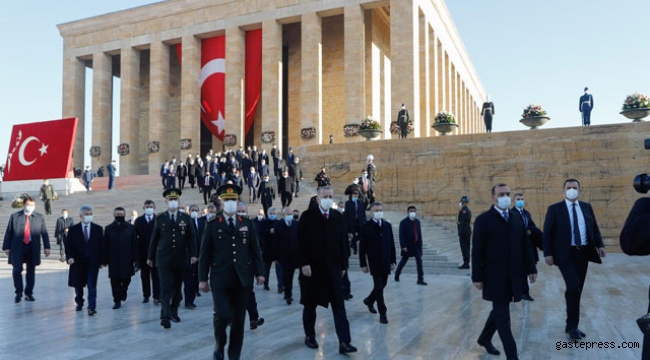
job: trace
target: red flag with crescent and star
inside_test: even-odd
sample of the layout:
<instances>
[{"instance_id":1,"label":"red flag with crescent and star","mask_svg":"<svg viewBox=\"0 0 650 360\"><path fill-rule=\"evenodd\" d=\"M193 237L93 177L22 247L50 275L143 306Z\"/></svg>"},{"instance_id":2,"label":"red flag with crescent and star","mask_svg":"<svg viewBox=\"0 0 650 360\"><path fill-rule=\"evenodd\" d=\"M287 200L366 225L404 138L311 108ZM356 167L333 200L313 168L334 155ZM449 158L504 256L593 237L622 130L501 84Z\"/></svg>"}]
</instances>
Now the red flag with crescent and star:
<instances>
[{"instance_id":1,"label":"red flag with crescent and star","mask_svg":"<svg viewBox=\"0 0 650 360\"><path fill-rule=\"evenodd\" d=\"M225 133L225 60L226 55L225 36L218 36L202 40L200 81L201 95L201 119L214 136L223 141Z\"/></svg>"},{"instance_id":2,"label":"red flag with crescent and star","mask_svg":"<svg viewBox=\"0 0 650 360\"><path fill-rule=\"evenodd\" d=\"M76 132L77 118L66 118L68 119L55 120L23 124L13 126L4 174L4 180L9 181L43 179L66 178L71 165L73 146Z\"/></svg>"}]
</instances>

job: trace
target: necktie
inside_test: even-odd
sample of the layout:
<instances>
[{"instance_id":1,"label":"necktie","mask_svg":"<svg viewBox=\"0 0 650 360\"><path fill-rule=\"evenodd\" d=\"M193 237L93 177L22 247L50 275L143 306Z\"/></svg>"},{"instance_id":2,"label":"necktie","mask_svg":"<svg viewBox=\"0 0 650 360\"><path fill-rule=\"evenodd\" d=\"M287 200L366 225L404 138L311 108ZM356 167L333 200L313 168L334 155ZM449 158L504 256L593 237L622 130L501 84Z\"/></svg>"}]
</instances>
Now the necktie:
<instances>
[{"instance_id":1,"label":"necktie","mask_svg":"<svg viewBox=\"0 0 650 360\"><path fill-rule=\"evenodd\" d=\"M415 239L414 242L417 243L418 241L418 235L416 226L416 222L414 220L413 223L413 230L415 235Z\"/></svg>"},{"instance_id":2,"label":"necktie","mask_svg":"<svg viewBox=\"0 0 650 360\"><path fill-rule=\"evenodd\" d=\"M86 226L88 225L84 226L84 239L87 244L89 240L88 226Z\"/></svg>"},{"instance_id":3,"label":"necktie","mask_svg":"<svg viewBox=\"0 0 650 360\"><path fill-rule=\"evenodd\" d=\"M576 207L576 203L573 203L572 209L573 223L574 245L579 246L577 245L581 245L581 236L578 221L578 219Z\"/></svg>"},{"instance_id":4,"label":"necktie","mask_svg":"<svg viewBox=\"0 0 650 360\"><path fill-rule=\"evenodd\" d=\"M364 191L367 192L368 190L368 184L367 179L364 179Z\"/></svg>"},{"instance_id":5,"label":"necktie","mask_svg":"<svg viewBox=\"0 0 650 360\"><path fill-rule=\"evenodd\" d=\"M326 221L328 218L328 214L327 213L323 213L323 216Z\"/></svg>"},{"instance_id":6,"label":"necktie","mask_svg":"<svg viewBox=\"0 0 650 360\"><path fill-rule=\"evenodd\" d=\"M503 211L503 216L507 223L509 220L509 215L507 210L505 211Z\"/></svg>"},{"instance_id":7,"label":"necktie","mask_svg":"<svg viewBox=\"0 0 650 360\"><path fill-rule=\"evenodd\" d=\"M26 215L26 219L24 233L24 242L26 245L30 243L31 242L31 238L30 219L30 215Z\"/></svg>"},{"instance_id":8,"label":"necktie","mask_svg":"<svg viewBox=\"0 0 650 360\"><path fill-rule=\"evenodd\" d=\"M358 219L358 201L354 201L355 207L355 219Z\"/></svg>"},{"instance_id":9,"label":"necktie","mask_svg":"<svg viewBox=\"0 0 650 360\"><path fill-rule=\"evenodd\" d=\"M150 223L151 219L149 216L146 216L146 219L147 223Z\"/></svg>"},{"instance_id":10,"label":"necktie","mask_svg":"<svg viewBox=\"0 0 650 360\"><path fill-rule=\"evenodd\" d=\"M206 176L205 181L205 185L208 186L209 186L209 178L210 177Z\"/></svg>"},{"instance_id":11,"label":"necktie","mask_svg":"<svg viewBox=\"0 0 650 360\"><path fill-rule=\"evenodd\" d=\"M520 210L520 211L523 221L525 229L528 229L528 223L527 218L523 210Z\"/></svg>"},{"instance_id":12,"label":"necktie","mask_svg":"<svg viewBox=\"0 0 650 360\"><path fill-rule=\"evenodd\" d=\"M234 223L233 218L229 218L228 221L230 230L234 233L235 231L235 227Z\"/></svg>"},{"instance_id":13,"label":"necktie","mask_svg":"<svg viewBox=\"0 0 650 360\"><path fill-rule=\"evenodd\" d=\"M175 223L175 216L172 212L171 217L171 221L174 225Z\"/></svg>"}]
</instances>

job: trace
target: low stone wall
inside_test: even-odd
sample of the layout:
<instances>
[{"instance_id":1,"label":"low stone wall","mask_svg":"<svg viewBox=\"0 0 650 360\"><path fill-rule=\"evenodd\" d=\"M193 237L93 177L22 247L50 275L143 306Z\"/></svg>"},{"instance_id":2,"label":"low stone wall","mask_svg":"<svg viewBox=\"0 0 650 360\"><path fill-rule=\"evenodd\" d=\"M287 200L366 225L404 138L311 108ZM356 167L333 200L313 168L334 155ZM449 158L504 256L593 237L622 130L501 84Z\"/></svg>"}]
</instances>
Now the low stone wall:
<instances>
[{"instance_id":1,"label":"low stone wall","mask_svg":"<svg viewBox=\"0 0 650 360\"><path fill-rule=\"evenodd\" d=\"M614 251L619 251L618 238L628 213L635 200L641 196L634 191L632 182L635 175L642 172L650 172L650 151L643 149L643 140L650 137L650 123L643 122L568 128L545 129L399 140L384 140L300 147L297 152L301 156L306 181L311 181L321 166L326 166L330 172L337 197L341 195L353 176L359 175L368 154L373 154L378 171L377 200L389 203L392 209L405 209L408 204L416 205L422 215L449 218L457 215L459 198L466 194L471 198L470 207L475 217L491 206L491 187L498 182L507 183L513 192L524 192L528 209L537 225L542 228L547 206L563 199L562 188L565 178L577 178L583 187L580 199L592 203L605 243Z\"/></svg>"}]
</instances>

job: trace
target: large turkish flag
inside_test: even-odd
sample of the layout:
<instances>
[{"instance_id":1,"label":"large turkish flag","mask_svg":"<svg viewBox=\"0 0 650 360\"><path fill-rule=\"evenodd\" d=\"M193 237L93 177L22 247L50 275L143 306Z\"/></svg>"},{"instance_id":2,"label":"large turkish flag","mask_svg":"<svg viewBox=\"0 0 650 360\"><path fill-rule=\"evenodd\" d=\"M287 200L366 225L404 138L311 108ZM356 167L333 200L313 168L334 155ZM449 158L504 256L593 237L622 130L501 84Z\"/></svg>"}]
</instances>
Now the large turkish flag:
<instances>
[{"instance_id":1,"label":"large turkish flag","mask_svg":"<svg viewBox=\"0 0 650 360\"><path fill-rule=\"evenodd\" d=\"M225 36L219 36L202 40L200 81L201 93L201 119L215 137L223 141L225 133L225 56L226 49L225 44Z\"/></svg>"},{"instance_id":2,"label":"large turkish flag","mask_svg":"<svg viewBox=\"0 0 650 360\"><path fill-rule=\"evenodd\" d=\"M23 124L13 126L4 174L4 181L28 180L52 178L66 178L71 165L73 146L76 131L77 117L65 119Z\"/></svg>"}]
</instances>

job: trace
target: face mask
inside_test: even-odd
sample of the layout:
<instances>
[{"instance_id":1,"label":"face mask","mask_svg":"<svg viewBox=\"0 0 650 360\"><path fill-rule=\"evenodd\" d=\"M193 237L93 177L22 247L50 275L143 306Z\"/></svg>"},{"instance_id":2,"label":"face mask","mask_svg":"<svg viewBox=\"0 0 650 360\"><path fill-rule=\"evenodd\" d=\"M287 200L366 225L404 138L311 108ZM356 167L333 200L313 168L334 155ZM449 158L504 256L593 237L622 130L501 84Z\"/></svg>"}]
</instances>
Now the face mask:
<instances>
[{"instance_id":1,"label":"face mask","mask_svg":"<svg viewBox=\"0 0 650 360\"><path fill-rule=\"evenodd\" d=\"M574 200L578 198L579 192L578 190L574 189L567 189L565 193L567 199L572 200Z\"/></svg>"},{"instance_id":2,"label":"face mask","mask_svg":"<svg viewBox=\"0 0 650 360\"><path fill-rule=\"evenodd\" d=\"M511 198L507 196L502 196L497 199L497 205L500 209L505 210L506 210L510 207L511 203Z\"/></svg>"},{"instance_id":3,"label":"face mask","mask_svg":"<svg viewBox=\"0 0 650 360\"><path fill-rule=\"evenodd\" d=\"M363 179L367 178L367 174L362 174L362 178L365 178Z\"/></svg>"},{"instance_id":4,"label":"face mask","mask_svg":"<svg viewBox=\"0 0 650 360\"><path fill-rule=\"evenodd\" d=\"M25 209L25 211L29 214L33 213L35 209L35 206L26 206Z\"/></svg>"},{"instance_id":5,"label":"face mask","mask_svg":"<svg viewBox=\"0 0 650 360\"><path fill-rule=\"evenodd\" d=\"M154 211L154 209L152 208L145 208L144 210L145 214L150 216L153 215Z\"/></svg>"},{"instance_id":6,"label":"face mask","mask_svg":"<svg viewBox=\"0 0 650 360\"><path fill-rule=\"evenodd\" d=\"M287 175L283 175L283 178L287 178L289 176Z\"/></svg>"},{"instance_id":7,"label":"face mask","mask_svg":"<svg viewBox=\"0 0 650 360\"><path fill-rule=\"evenodd\" d=\"M374 213L374 218L378 220L384 219L383 218L383 211L378 211Z\"/></svg>"},{"instance_id":8,"label":"face mask","mask_svg":"<svg viewBox=\"0 0 650 360\"><path fill-rule=\"evenodd\" d=\"M215 214L211 213L208 213L206 216L207 219L209 220L215 217Z\"/></svg>"},{"instance_id":9,"label":"face mask","mask_svg":"<svg viewBox=\"0 0 650 360\"><path fill-rule=\"evenodd\" d=\"M61 216L65 219L67 219L68 215L67 213L66 213Z\"/></svg>"},{"instance_id":10,"label":"face mask","mask_svg":"<svg viewBox=\"0 0 650 360\"><path fill-rule=\"evenodd\" d=\"M321 199L320 200L320 204L321 208L325 211L327 211L332 207L333 203L333 199L325 198Z\"/></svg>"},{"instance_id":11,"label":"face mask","mask_svg":"<svg viewBox=\"0 0 650 360\"><path fill-rule=\"evenodd\" d=\"M462 202L459 202L458 204L459 208L462 208Z\"/></svg>"},{"instance_id":12,"label":"face mask","mask_svg":"<svg viewBox=\"0 0 650 360\"><path fill-rule=\"evenodd\" d=\"M237 202L233 200L229 200L224 202L224 212L231 214L235 213L237 209Z\"/></svg>"},{"instance_id":13,"label":"face mask","mask_svg":"<svg viewBox=\"0 0 650 360\"><path fill-rule=\"evenodd\" d=\"M237 212L237 215L243 217L247 217L247 213L243 212Z\"/></svg>"},{"instance_id":14,"label":"face mask","mask_svg":"<svg viewBox=\"0 0 650 360\"><path fill-rule=\"evenodd\" d=\"M293 219L295 220L299 220L299 215L293 215Z\"/></svg>"},{"instance_id":15,"label":"face mask","mask_svg":"<svg viewBox=\"0 0 650 360\"><path fill-rule=\"evenodd\" d=\"M267 182L270 180L267 178L266 178L262 181Z\"/></svg>"},{"instance_id":16,"label":"face mask","mask_svg":"<svg viewBox=\"0 0 650 360\"><path fill-rule=\"evenodd\" d=\"M269 220L273 220L272 221L276 220L276 214L269 214Z\"/></svg>"},{"instance_id":17,"label":"face mask","mask_svg":"<svg viewBox=\"0 0 650 360\"><path fill-rule=\"evenodd\" d=\"M178 201L176 200L169 200L168 203L169 210L170 209L174 210L178 208Z\"/></svg>"},{"instance_id":18,"label":"face mask","mask_svg":"<svg viewBox=\"0 0 650 360\"><path fill-rule=\"evenodd\" d=\"M517 200L515 203L516 207L520 209L522 209L524 207L525 201L523 200Z\"/></svg>"},{"instance_id":19,"label":"face mask","mask_svg":"<svg viewBox=\"0 0 650 360\"><path fill-rule=\"evenodd\" d=\"M93 218L93 216L91 215L85 215L84 218L83 222L87 224L92 222Z\"/></svg>"},{"instance_id":20,"label":"face mask","mask_svg":"<svg viewBox=\"0 0 650 360\"><path fill-rule=\"evenodd\" d=\"M358 201L358 197L352 197L352 199L354 202Z\"/></svg>"},{"instance_id":21,"label":"face mask","mask_svg":"<svg viewBox=\"0 0 650 360\"><path fill-rule=\"evenodd\" d=\"M257 217L258 221L262 221L264 217L263 215L258 215Z\"/></svg>"},{"instance_id":22,"label":"face mask","mask_svg":"<svg viewBox=\"0 0 650 360\"><path fill-rule=\"evenodd\" d=\"M115 221L119 223L123 223L125 220L125 216L115 216Z\"/></svg>"},{"instance_id":23,"label":"face mask","mask_svg":"<svg viewBox=\"0 0 650 360\"><path fill-rule=\"evenodd\" d=\"M192 219L194 219L198 218L198 212L196 211L192 211L190 214Z\"/></svg>"},{"instance_id":24,"label":"face mask","mask_svg":"<svg viewBox=\"0 0 650 360\"><path fill-rule=\"evenodd\" d=\"M291 222L293 219L293 215L285 215L285 221L287 222Z\"/></svg>"},{"instance_id":25,"label":"face mask","mask_svg":"<svg viewBox=\"0 0 650 360\"><path fill-rule=\"evenodd\" d=\"M354 180L352 183L355 185L359 184L358 183L358 180Z\"/></svg>"},{"instance_id":26,"label":"face mask","mask_svg":"<svg viewBox=\"0 0 650 360\"><path fill-rule=\"evenodd\" d=\"M415 219L416 217L416 212L409 212L409 218L411 219Z\"/></svg>"}]
</instances>

